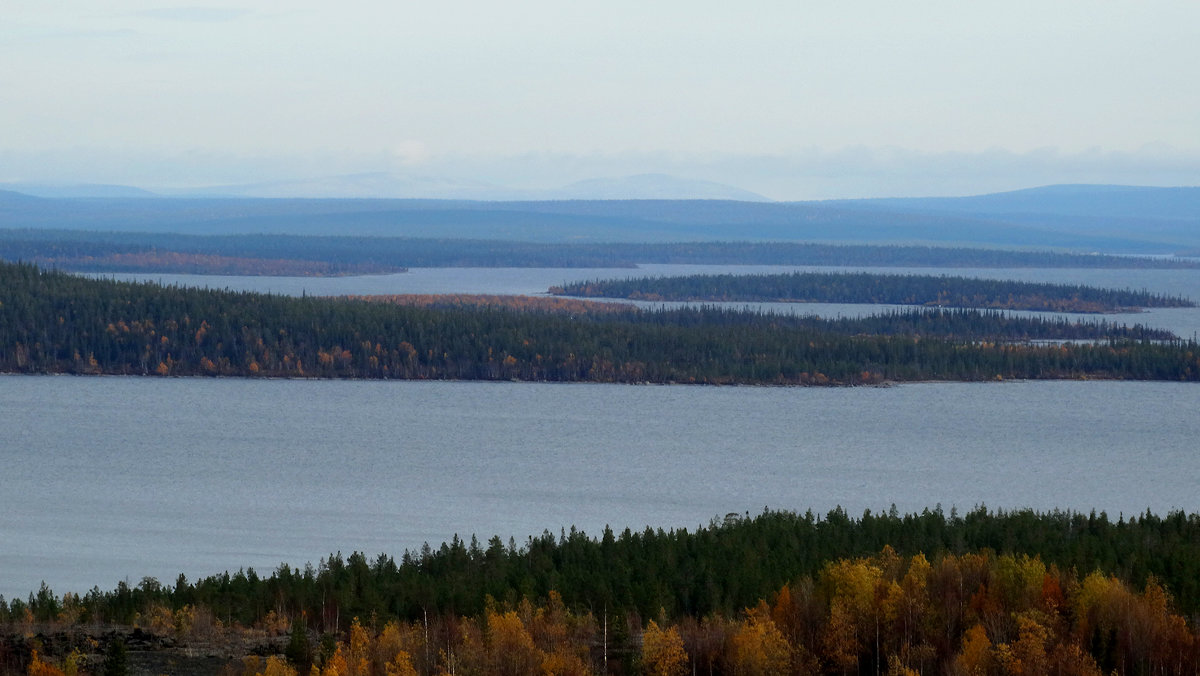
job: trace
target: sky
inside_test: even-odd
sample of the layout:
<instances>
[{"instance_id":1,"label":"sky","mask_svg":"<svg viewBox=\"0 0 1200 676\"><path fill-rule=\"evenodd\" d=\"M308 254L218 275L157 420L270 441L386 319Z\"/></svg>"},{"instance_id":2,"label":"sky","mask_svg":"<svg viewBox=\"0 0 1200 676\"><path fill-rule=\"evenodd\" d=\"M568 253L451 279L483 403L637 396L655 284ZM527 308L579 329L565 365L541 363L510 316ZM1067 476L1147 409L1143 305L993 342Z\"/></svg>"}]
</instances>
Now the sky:
<instances>
[{"instance_id":1,"label":"sky","mask_svg":"<svg viewBox=\"0 0 1200 676\"><path fill-rule=\"evenodd\" d=\"M237 0L209 5L133 0L5 0L0 34L0 182L116 183L158 188L278 181L370 172L535 189L592 178L654 173L728 183L776 199L970 194L1056 183L1200 185L1200 3L1193 0L1093 1L794 0L777 2L575 0L487 2Z\"/></svg>"}]
</instances>

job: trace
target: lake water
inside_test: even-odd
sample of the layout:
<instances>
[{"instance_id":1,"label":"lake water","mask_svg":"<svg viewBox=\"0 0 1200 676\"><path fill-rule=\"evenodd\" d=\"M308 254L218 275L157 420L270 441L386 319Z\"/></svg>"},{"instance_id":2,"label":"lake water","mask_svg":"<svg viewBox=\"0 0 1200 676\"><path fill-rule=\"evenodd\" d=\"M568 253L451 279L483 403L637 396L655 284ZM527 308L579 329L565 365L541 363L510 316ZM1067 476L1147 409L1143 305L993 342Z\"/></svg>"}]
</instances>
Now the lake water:
<instances>
[{"instance_id":1,"label":"lake water","mask_svg":"<svg viewBox=\"0 0 1200 676\"><path fill-rule=\"evenodd\" d=\"M866 271L887 274L922 274L975 277L1151 290L1160 293L1188 296L1200 302L1200 269L1084 269L863 267L648 264L632 268L413 268L402 274L341 277L295 277L221 276L145 273L114 274L97 273L90 276L154 281L169 284L250 290L289 295L323 295L413 293L474 293L529 294L545 293L549 286L575 281L652 276L672 276L696 274L766 274L802 271L840 272Z\"/></svg>"},{"instance_id":2,"label":"lake water","mask_svg":"<svg viewBox=\"0 0 1200 676\"><path fill-rule=\"evenodd\" d=\"M916 268L797 266L703 265L647 264L636 268L415 268L404 274L329 278L128 274L96 276L194 286L265 292L286 295L339 295L464 293L505 294L544 294L550 286L576 281L616 278L697 274L758 274L803 271L865 271L889 274L924 274L962 276L1133 289L1187 297L1200 303L1200 270L1147 270L994 268ZM1200 308L1159 308L1137 313L1104 314L1040 313L1011 313L1028 315L1063 317L1080 321L1105 321L1167 329L1184 339L1200 336ZM903 308L889 305L814 303L726 303L732 307L744 307L778 313L855 317Z\"/></svg>"},{"instance_id":3,"label":"lake water","mask_svg":"<svg viewBox=\"0 0 1200 676\"><path fill-rule=\"evenodd\" d=\"M336 551L395 554L458 536L517 538L575 525L595 535L601 528L693 527L730 512L759 513L763 508L826 511L833 508L916 511L929 507L1025 507L1124 512L1200 510L1199 387L1174 383L1058 382L931 384L839 389L531 384L517 383L314 381L41 376L0 376L0 462L5 469L0 498L0 594L24 596L44 580L59 594L154 576L166 581L251 566L268 573L282 562L300 566Z\"/></svg>"},{"instance_id":4,"label":"lake water","mask_svg":"<svg viewBox=\"0 0 1200 676\"><path fill-rule=\"evenodd\" d=\"M602 528L693 527L730 512L758 513L764 508L825 512L840 504L850 511L975 506L1121 512L1199 510L1200 386L1168 383L1046 382L979 384L915 384L884 388L831 389L424 382L358 382L0 376L0 595L23 597L45 580L56 592L114 588L118 580L206 575L250 565L266 573L283 562L299 566L338 551L395 554L458 536L517 538L575 525L594 535ZM655 265L628 269L416 269L401 275L320 279L146 275L118 277L299 295L398 293L539 293L566 281L633 275L784 271L827 268ZM1200 298L1200 270L943 270L879 268L884 272L942 273L1136 288ZM1098 318L1161 326L1188 338L1200 328L1200 309L1173 309ZM879 311L885 306L766 304L764 310L850 316Z\"/></svg>"}]
</instances>

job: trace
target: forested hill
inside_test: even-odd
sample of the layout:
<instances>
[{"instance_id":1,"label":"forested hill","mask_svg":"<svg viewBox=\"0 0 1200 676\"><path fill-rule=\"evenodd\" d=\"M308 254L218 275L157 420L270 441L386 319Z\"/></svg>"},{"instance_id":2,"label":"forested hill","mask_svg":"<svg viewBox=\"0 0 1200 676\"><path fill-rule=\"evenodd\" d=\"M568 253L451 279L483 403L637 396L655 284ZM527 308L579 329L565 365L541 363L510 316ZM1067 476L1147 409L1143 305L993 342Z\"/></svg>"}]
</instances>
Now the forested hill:
<instances>
[{"instance_id":1,"label":"forested hill","mask_svg":"<svg viewBox=\"0 0 1200 676\"><path fill-rule=\"evenodd\" d=\"M239 575L232 587L229 573L186 583L134 593L97 594L95 611L114 621L128 621L138 601L169 600L175 604L200 603L249 625L280 605L296 615L305 610L314 621L333 620L320 606L339 605L346 624L353 615L419 619L423 613L478 614L487 607L487 596L514 603L523 596L543 599L556 590L570 605L636 611L647 617L703 617L711 613L734 614L786 584L817 573L830 561L876 554L886 546L903 555L961 555L987 549L994 555L1023 555L1066 570L1097 571L1142 585L1152 576L1167 587L1187 614L1200 613L1200 514L1122 515L1119 520L1102 513L991 511L981 506L965 514L943 512L940 507L917 514L865 513L855 518L838 508L823 516L769 510L757 516L735 514L694 529L605 532L591 536L577 531L533 537L520 545L492 537L485 543L457 538L436 548L405 552L399 561L383 555L370 562L361 554L331 557L317 570L305 572L285 566L269 577ZM973 596L979 584L957 593ZM1035 580L1040 593L1042 575Z\"/></svg>"},{"instance_id":2,"label":"forested hill","mask_svg":"<svg viewBox=\"0 0 1200 676\"><path fill-rule=\"evenodd\" d=\"M143 647L155 639L174 647L169 673L182 673L189 654L221 646L238 659L219 673L261 676L407 674L764 674L1012 674L1016 675L1195 674L1200 661L1200 636L1197 632L1200 516L1178 512L1112 520L1104 514L991 512L981 508L962 516L937 509L915 514L865 514L856 519L837 509L826 516L767 511L756 517L732 515L693 530L605 531L595 538L573 529L516 541L460 539L397 557L332 554L317 566L227 572L195 580L120 582L114 591L57 595L47 586L0 607L0 665L5 673L51 676L72 674L103 646L104 673L122 673L125 647L112 651L113 638L126 635Z\"/></svg>"},{"instance_id":3,"label":"forested hill","mask_svg":"<svg viewBox=\"0 0 1200 676\"><path fill-rule=\"evenodd\" d=\"M1189 299L1140 291L1107 289L1078 285L1067 285L947 276L804 272L800 273L764 275L702 275L587 281L552 288L550 293L573 296L623 298L645 300L690 301L804 302L889 304L1068 312L1115 312L1151 307L1195 307Z\"/></svg>"},{"instance_id":4,"label":"forested hill","mask_svg":"<svg viewBox=\"0 0 1200 676\"><path fill-rule=\"evenodd\" d=\"M491 307L433 308L327 298L297 298L86 279L22 264L0 264L0 370L8 372L370 378L781 384L851 384L922 380L977 380L1001 378L1103 378L1200 380L1199 348L1191 342L1128 341L1054 346L1011 344L1008 334L951 338L875 329L872 335L849 335L833 330L834 323L709 309L581 315ZM978 326L1005 326L979 315ZM884 317L874 320L882 325L911 317ZM1018 324L1037 335L1038 322Z\"/></svg>"}]
</instances>

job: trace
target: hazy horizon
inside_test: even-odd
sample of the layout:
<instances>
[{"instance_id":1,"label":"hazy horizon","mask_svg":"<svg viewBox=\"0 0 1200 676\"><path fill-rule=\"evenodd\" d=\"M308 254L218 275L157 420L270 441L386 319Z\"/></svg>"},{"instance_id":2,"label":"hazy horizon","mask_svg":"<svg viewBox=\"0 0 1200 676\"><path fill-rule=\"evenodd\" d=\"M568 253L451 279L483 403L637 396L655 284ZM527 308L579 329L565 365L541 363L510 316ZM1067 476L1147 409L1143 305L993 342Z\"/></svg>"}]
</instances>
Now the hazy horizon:
<instances>
[{"instance_id":1,"label":"hazy horizon","mask_svg":"<svg viewBox=\"0 0 1200 676\"><path fill-rule=\"evenodd\" d=\"M1154 171L1140 174L1114 171L1032 172L1019 176L947 176L937 181L923 175L918 179L882 181L868 175L842 176L814 176L813 182L797 185L808 190L756 191L746 187L759 183L739 181L739 176L724 177L722 172L705 172L680 166L675 173L659 172L581 174L573 180L536 177L504 183L464 175L407 173L383 170L370 170L325 174L260 173L230 165L225 172L198 172L192 181L182 175L175 181L140 179L137 174L91 174L67 172L0 179L0 189L42 196L109 196L103 188L140 190L161 197L282 197L416 199L456 199L480 201L527 201L569 199L717 199L788 202L897 198L969 197L1064 185L1154 187L1168 188L1200 186L1190 172Z\"/></svg>"},{"instance_id":2,"label":"hazy horizon","mask_svg":"<svg viewBox=\"0 0 1200 676\"><path fill-rule=\"evenodd\" d=\"M0 123L9 132L0 143L0 182L115 184L167 189L294 181L377 172L427 182L493 185L527 191L551 189L579 181L654 173L727 184L777 200L982 194L1050 184L1087 183L1172 186L1200 184L1200 90L1185 85L1200 54L1200 5L1180 0L1100 5L1057 2L899 4L873 0L847 5L767 4L743 10L721 3L479 3L403 6L365 1L346 7L324 3L233 0L216 6L147 0L114 0L101 7L75 0L54 4L15 0L0 21L0 60L21 66L0 71Z\"/></svg>"}]
</instances>

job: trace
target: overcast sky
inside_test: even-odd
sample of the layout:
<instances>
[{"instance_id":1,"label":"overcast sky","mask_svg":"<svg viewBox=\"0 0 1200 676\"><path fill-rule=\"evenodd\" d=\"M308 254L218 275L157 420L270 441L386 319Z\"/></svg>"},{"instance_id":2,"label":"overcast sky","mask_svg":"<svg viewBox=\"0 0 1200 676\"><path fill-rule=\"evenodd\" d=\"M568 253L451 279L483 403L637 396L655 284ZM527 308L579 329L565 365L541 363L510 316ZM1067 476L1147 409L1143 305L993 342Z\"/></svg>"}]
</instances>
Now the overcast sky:
<instances>
[{"instance_id":1,"label":"overcast sky","mask_svg":"<svg viewBox=\"0 0 1200 676\"><path fill-rule=\"evenodd\" d=\"M202 5L126 0L5 0L0 22L0 181L81 181L163 186L206 185L379 171L545 188L587 178L657 172L729 183L779 199L984 192L1060 182L1200 185L1200 1L800 1L774 2L642 1L448 2L270 0Z\"/></svg>"}]
</instances>

